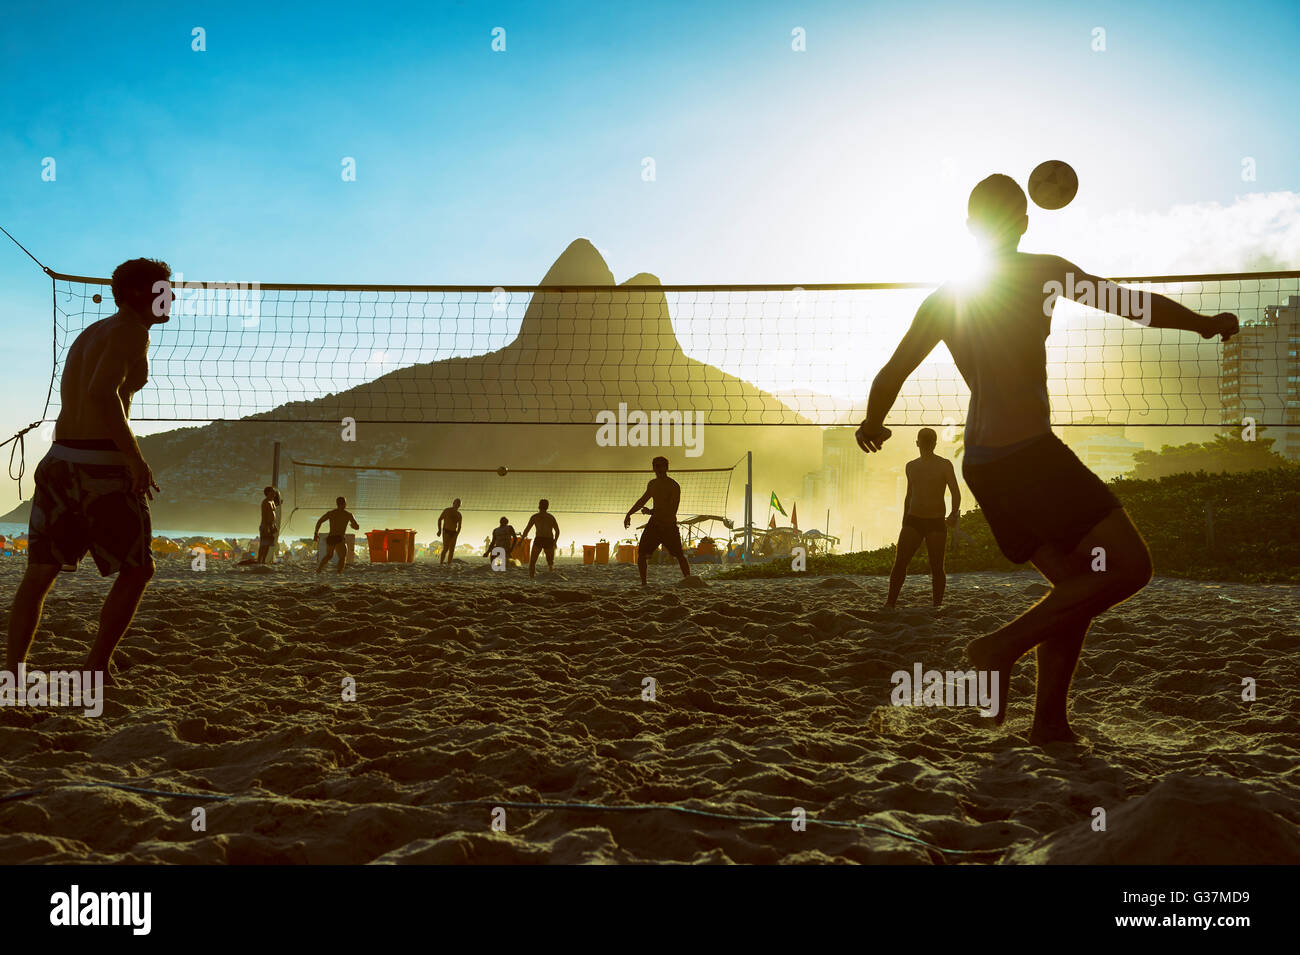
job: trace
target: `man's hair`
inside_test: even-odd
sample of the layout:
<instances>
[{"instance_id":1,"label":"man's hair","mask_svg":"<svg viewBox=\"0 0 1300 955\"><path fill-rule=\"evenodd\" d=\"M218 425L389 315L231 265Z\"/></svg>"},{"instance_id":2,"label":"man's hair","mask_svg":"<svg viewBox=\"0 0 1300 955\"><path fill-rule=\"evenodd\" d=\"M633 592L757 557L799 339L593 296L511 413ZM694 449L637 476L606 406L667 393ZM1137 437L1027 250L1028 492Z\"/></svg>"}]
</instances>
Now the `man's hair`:
<instances>
[{"instance_id":1,"label":"man's hair","mask_svg":"<svg viewBox=\"0 0 1300 955\"><path fill-rule=\"evenodd\" d=\"M157 295L155 284L161 281L169 281L171 274L170 266L163 261L144 258L137 258L122 263L113 272L111 278L111 290L115 301L119 306L126 305L139 311L150 312L152 302Z\"/></svg>"},{"instance_id":2,"label":"man's hair","mask_svg":"<svg viewBox=\"0 0 1300 955\"><path fill-rule=\"evenodd\" d=\"M508 524L508 518L502 515L499 522L500 525L504 525Z\"/></svg>"},{"instance_id":3,"label":"man's hair","mask_svg":"<svg viewBox=\"0 0 1300 955\"><path fill-rule=\"evenodd\" d=\"M652 462L653 469L657 471L662 470L667 470L669 466L669 462L667 458L663 456L656 456Z\"/></svg>"},{"instance_id":4,"label":"man's hair","mask_svg":"<svg viewBox=\"0 0 1300 955\"><path fill-rule=\"evenodd\" d=\"M336 498L336 504L338 507L342 507L346 506L346 498L341 496Z\"/></svg>"},{"instance_id":5,"label":"man's hair","mask_svg":"<svg viewBox=\"0 0 1300 955\"><path fill-rule=\"evenodd\" d=\"M452 506L454 507L460 505L461 501L461 499L457 498L452 501L453 502Z\"/></svg>"},{"instance_id":6,"label":"man's hair","mask_svg":"<svg viewBox=\"0 0 1300 955\"><path fill-rule=\"evenodd\" d=\"M988 229L999 232L1007 226L1015 224L1027 211L1027 199L1025 193L1014 179L1003 174L993 174L978 183L970 194L968 202L968 216Z\"/></svg>"},{"instance_id":7,"label":"man's hair","mask_svg":"<svg viewBox=\"0 0 1300 955\"><path fill-rule=\"evenodd\" d=\"M539 502L539 509L544 510L548 509L549 505L549 499L540 499Z\"/></svg>"},{"instance_id":8,"label":"man's hair","mask_svg":"<svg viewBox=\"0 0 1300 955\"><path fill-rule=\"evenodd\" d=\"M937 433L931 428L926 427L921 429L918 433L918 440L921 446L933 449L937 443Z\"/></svg>"},{"instance_id":9,"label":"man's hair","mask_svg":"<svg viewBox=\"0 0 1300 955\"><path fill-rule=\"evenodd\" d=\"M266 486L264 489L264 495L270 495L274 493L276 489L272 486Z\"/></svg>"}]
</instances>

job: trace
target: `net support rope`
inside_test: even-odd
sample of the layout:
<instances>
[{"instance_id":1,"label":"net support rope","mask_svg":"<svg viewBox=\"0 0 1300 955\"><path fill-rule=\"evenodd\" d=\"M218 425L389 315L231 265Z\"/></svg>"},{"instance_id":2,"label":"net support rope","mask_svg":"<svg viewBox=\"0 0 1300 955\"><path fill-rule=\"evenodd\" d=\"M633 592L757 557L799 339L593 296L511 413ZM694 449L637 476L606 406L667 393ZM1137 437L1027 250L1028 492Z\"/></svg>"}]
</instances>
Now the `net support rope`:
<instances>
[{"instance_id":1,"label":"net support rope","mask_svg":"<svg viewBox=\"0 0 1300 955\"><path fill-rule=\"evenodd\" d=\"M422 803L417 808L510 808L523 810L565 812L647 812L660 811L689 816L747 823L791 823L790 816L737 813L665 803L602 804L583 802L560 802L476 799L472 800L451 800ZM266 798L278 802L324 803L332 800L295 797L291 798L245 794L162 790L125 783L102 781L73 782L69 781L33 789L15 791L0 796L0 804L34 798L60 789L77 788L105 788L152 796L208 802L222 802L242 798ZM970 850L945 848L914 835L892 828L859 821L824 819L808 814L806 821L810 824L828 827L881 833L947 855L1001 855L1010 847Z\"/></svg>"}]
</instances>

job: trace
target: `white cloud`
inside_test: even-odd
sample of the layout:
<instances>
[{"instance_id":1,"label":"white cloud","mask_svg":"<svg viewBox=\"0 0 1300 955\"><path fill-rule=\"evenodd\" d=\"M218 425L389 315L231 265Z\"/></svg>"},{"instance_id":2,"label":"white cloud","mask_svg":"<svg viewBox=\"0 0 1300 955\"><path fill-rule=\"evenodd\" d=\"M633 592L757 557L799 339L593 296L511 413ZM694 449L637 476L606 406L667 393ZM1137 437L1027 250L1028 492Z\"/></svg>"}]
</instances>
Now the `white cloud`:
<instances>
[{"instance_id":1,"label":"white cloud","mask_svg":"<svg viewBox=\"0 0 1300 955\"><path fill-rule=\"evenodd\" d=\"M1116 275L1157 274L1300 269L1300 192L1277 192L1243 195L1226 205L1216 202L1179 205L1163 211L1140 212L1130 209L1090 216L1083 208L1057 222L1047 220L1039 213L1022 248L1057 252L1095 272Z\"/></svg>"}]
</instances>

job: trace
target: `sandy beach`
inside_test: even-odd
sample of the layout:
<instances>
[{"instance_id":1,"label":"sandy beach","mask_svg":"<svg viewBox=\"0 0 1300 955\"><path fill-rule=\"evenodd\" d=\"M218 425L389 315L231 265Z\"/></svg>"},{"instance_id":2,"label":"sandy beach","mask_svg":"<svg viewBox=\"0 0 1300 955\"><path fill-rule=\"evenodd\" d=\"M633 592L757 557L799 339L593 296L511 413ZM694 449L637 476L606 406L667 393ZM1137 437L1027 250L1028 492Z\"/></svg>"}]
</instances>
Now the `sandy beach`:
<instances>
[{"instance_id":1,"label":"sandy beach","mask_svg":"<svg viewBox=\"0 0 1300 955\"><path fill-rule=\"evenodd\" d=\"M99 718L41 708L0 709L0 863L70 862L173 863L1012 863L1300 863L1300 587L1156 579L1144 593L1095 623L1076 678L1072 716L1086 745L1029 746L1034 666L1028 658L1017 669L1007 727L993 730L973 709L891 706L891 673L914 667L961 669L963 644L1011 618L1045 590L1033 573L951 575L944 609L930 609L927 577L910 577L898 611L880 611L887 581L870 577L726 582L682 589L674 567L651 566L651 587L642 593L631 566L562 564L553 577L489 573L477 560L456 566L360 564L341 577L283 564L262 573L214 561L201 573L175 558L164 561L116 658L117 680ZM49 599L28 667L50 670L80 667L107 585L88 563L60 581ZM743 821L654 809L623 812L505 809L505 831L492 831L492 805L537 802L668 805L784 821ZM180 798L81 785L94 782L231 798ZM0 562L5 614L24 562ZM1256 701L1241 700L1245 677L1256 680ZM790 825L796 807L807 813L806 832ZM1092 829L1098 806L1106 811L1106 832ZM206 831L193 828L195 807L206 812ZM645 678L655 680L656 699L642 699ZM355 680L356 700L342 699L347 678ZM828 819L879 828L828 827Z\"/></svg>"}]
</instances>

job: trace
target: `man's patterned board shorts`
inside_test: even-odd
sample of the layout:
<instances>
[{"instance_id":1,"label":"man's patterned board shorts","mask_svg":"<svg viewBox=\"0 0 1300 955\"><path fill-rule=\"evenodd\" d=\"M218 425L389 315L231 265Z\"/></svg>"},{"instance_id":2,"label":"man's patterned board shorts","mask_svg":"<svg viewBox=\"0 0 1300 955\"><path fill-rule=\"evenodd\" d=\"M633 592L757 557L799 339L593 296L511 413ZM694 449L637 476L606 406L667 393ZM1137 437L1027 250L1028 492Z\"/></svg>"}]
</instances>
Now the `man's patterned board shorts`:
<instances>
[{"instance_id":1,"label":"man's patterned board shorts","mask_svg":"<svg viewBox=\"0 0 1300 955\"><path fill-rule=\"evenodd\" d=\"M74 570L88 550L102 576L108 576L126 568L153 568L151 516L146 495L130 491L132 482L126 456L115 450L71 448L56 443L36 468L29 532L28 561L32 564L59 565L65 570Z\"/></svg>"}]
</instances>

